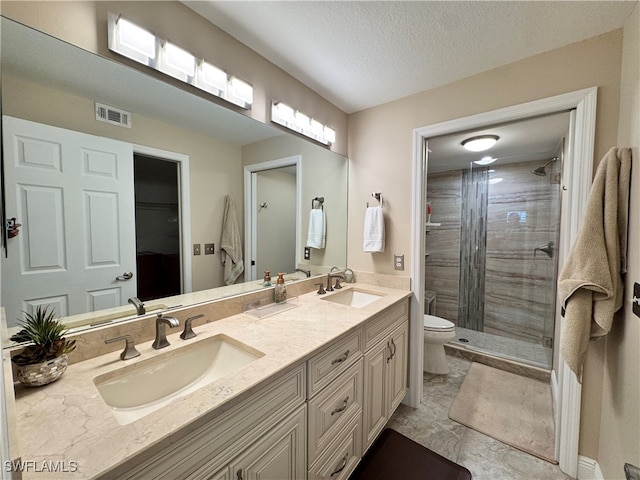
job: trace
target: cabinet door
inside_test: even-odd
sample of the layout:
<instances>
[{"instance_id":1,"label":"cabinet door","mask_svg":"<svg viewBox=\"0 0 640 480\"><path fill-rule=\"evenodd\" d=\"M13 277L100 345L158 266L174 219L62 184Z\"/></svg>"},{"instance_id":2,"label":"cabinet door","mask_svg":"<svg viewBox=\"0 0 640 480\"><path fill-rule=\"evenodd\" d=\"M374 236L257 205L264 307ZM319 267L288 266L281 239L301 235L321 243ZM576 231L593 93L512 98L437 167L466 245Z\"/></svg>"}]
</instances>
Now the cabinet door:
<instances>
[{"instance_id":1,"label":"cabinet door","mask_svg":"<svg viewBox=\"0 0 640 480\"><path fill-rule=\"evenodd\" d=\"M386 342L382 342L365 354L364 361L364 367L365 371L364 380L363 430L363 443L364 451L366 451L387 422L387 390L385 386L387 371L387 359L389 352Z\"/></svg>"},{"instance_id":2,"label":"cabinet door","mask_svg":"<svg viewBox=\"0 0 640 480\"><path fill-rule=\"evenodd\" d=\"M234 480L302 480L306 478L306 410L304 406L296 413L263 438L259 440L231 463L231 470Z\"/></svg>"},{"instance_id":3,"label":"cabinet door","mask_svg":"<svg viewBox=\"0 0 640 480\"><path fill-rule=\"evenodd\" d=\"M406 322L402 326L394 331L389 341L390 357L387 357L387 374L386 383L388 403L387 415L390 417L405 397L407 384L407 358L408 326Z\"/></svg>"}]
</instances>

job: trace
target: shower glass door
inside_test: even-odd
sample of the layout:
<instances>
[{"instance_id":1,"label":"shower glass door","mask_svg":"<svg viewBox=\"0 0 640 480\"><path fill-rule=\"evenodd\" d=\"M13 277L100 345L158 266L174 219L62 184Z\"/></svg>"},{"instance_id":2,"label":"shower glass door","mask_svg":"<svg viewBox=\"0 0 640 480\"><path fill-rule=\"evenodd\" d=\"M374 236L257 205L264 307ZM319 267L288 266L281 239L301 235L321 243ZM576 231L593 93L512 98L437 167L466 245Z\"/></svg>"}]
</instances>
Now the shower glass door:
<instances>
[{"instance_id":1,"label":"shower glass door","mask_svg":"<svg viewBox=\"0 0 640 480\"><path fill-rule=\"evenodd\" d=\"M513 163L480 168L473 166L467 171L462 171L461 186L460 276L458 315L458 326L513 341L508 345L501 341L500 353L508 357L525 356L532 364L550 365L554 330L555 288L557 271L556 250L559 230L560 180L560 160L551 159L542 173L539 162Z\"/></svg>"}]
</instances>

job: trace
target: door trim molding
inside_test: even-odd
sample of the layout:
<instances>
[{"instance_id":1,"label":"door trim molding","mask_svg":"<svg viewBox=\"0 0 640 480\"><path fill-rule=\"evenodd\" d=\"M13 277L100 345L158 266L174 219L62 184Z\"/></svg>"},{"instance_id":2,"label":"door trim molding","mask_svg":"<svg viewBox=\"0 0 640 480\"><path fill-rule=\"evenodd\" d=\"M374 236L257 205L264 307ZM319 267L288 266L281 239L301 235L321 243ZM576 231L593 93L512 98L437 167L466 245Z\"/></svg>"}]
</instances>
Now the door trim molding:
<instances>
[{"instance_id":1,"label":"door trim molding","mask_svg":"<svg viewBox=\"0 0 640 480\"><path fill-rule=\"evenodd\" d=\"M295 261L296 267L299 263L300 227L302 219L301 218L301 183L302 155L295 155L293 156L247 165L244 168L244 212L245 234L245 271L249 276L244 280L258 280L256 264L251 265L251 261L255 259L257 244L256 229L257 206L253 200L256 195L253 175L257 172L289 166L296 166L296 242Z\"/></svg>"},{"instance_id":2,"label":"door trim molding","mask_svg":"<svg viewBox=\"0 0 640 480\"><path fill-rule=\"evenodd\" d=\"M192 268L191 243L190 182L189 156L187 155L146 146L133 144L133 153L148 156L155 157L162 160L178 163L179 169L180 229L181 275L181 281L182 293L192 293Z\"/></svg>"},{"instance_id":3,"label":"door trim molding","mask_svg":"<svg viewBox=\"0 0 640 480\"><path fill-rule=\"evenodd\" d=\"M412 287L410 337L410 351L409 392L405 402L413 407L419 405L422 392L423 335L424 287L424 225L426 221L426 177L428 157L426 149L426 139L439 135L542 115L575 109L575 119L568 144L568 152L565 164L567 168L563 174L562 185L566 190L563 195L559 260L559 269L576 238L593 176L597 87L577 91L419 128L414 129L413 140L414 144L412 210ZM554 365L554 369L559 369L558 401L559 423L556 427L559 431L556 440L556 452L561 470L574 478L577 474L578 462L578 445L580 424L581 385L576 376L566 366L565 361L559 360L562 366ZM561 322L558 308L556 312L556 322Z\"/></svg>"}]
</instances>

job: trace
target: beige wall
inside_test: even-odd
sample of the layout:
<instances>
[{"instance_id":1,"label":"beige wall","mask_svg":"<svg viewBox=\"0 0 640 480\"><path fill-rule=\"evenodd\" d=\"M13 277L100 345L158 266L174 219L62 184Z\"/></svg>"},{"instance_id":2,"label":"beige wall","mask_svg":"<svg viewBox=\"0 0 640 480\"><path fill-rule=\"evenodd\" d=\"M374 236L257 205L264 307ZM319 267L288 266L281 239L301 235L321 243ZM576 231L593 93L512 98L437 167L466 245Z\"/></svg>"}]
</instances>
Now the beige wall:
<instances>
[{"instance_id":1,"label":"beige wall","mask_svg":"<svg viewBox=\"0 0 640 480\"><path fill-rule=\"evenodd\" d=\"M622 28L615 31L476 75L442 87L427 91L357 113L349 116L349 149L350 167L349 204L350 222L348 256L350 268L389 274L407 274L393 270L393 254L405 253L405 265L411 265L411 252L413 129L594 86L598 86L595 156L596 164L611 146L617 143L622 52ZM600 426L602 391L601 360L589 358L585 370L582 407L580 454L597 459L599 447L598 438ZM365 202L370 200L371 191L382 191L385 201L387 247L385 253L369 254L362 252L362 228ZM597 356L599 345L588 356Z\"/></svg>"},{"instance_id":2,"label":"beige wall","mask_svg":"<svg viewBox=\"0 0 640 480\"><path fill-rule=\"evenodd\" d=\"M624 317L615 322L611 332L606 339L603 358L602 407L600 426L598 461L604 477L608 479L623 478L623 464L627 462L640 466L640 319L632 313L633 283L640 282L640 214L638 210L640 202L640 8L637 4L633 14L625 25L624 33L620 112L620 122L617 145L633 147L633 159L630 207L628 272L626 278Z\"/></svg>"},{"instance_id":3,"label":"beige wall","mask_svg":"<svg viewBox=\"0 0 640 480\"><path fill-rule=\"evenodd\" d=\"M205 58L213 64L254 85L254 104L250 111L243 110L189 87L188 91L269 124L271 100L282 101L304 112L336 130L336 142L332 150L346 155L347 141L347 119L346 114L304 85L179 2L175 1L4 1L0 3L2 15L15 20L91 51L144 71L180 88L186 88L181 82L110 52L107 47L107 12L121 14L163 38L169 38L201 59Z\"/></svg>"},{"instance_id":4,"label":"beige wall","mask_svg":"<svg viewBox=\"0 0 640 480\"><path fill-rule=\"evenodd\" d=\"M239 221L242 227L243 184L240 146L198 134L136 114L131 130L96 121L93 100L71 95L4 74L2 88L2 100L3 114L85 133L114 139L182 154L189 156L190 168L191 235L193 243L220 243L225 194L231 194L239 207L238 211ZM221 262L216 248L216 255L192 256L192 281L193 291L224 285Z\"/></svg>"}]
</instances>

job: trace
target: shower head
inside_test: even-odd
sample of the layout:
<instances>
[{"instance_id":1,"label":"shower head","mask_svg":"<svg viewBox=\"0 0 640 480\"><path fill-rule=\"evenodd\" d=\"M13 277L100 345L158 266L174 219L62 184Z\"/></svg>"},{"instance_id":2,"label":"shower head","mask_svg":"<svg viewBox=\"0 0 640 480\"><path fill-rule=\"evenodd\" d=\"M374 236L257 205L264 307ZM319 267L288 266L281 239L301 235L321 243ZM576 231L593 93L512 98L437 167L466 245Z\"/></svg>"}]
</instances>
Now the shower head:
<instances>
[{"instance_id":1,"label":"shower head","mask_svg":"<svg viewBox=\"0 0 640 480\"><path fill-rule=\"evenodd\" d=\"M558 157L554 157L545 163L544 165L537 168L531 171L534 175L541 176L546 176L547 174L546 170L545 169L549 164L558 160Z\"/></svg>"}]
</instances>

